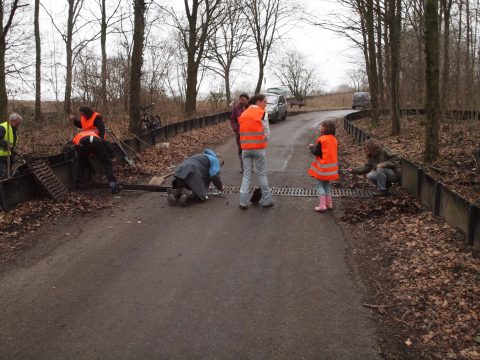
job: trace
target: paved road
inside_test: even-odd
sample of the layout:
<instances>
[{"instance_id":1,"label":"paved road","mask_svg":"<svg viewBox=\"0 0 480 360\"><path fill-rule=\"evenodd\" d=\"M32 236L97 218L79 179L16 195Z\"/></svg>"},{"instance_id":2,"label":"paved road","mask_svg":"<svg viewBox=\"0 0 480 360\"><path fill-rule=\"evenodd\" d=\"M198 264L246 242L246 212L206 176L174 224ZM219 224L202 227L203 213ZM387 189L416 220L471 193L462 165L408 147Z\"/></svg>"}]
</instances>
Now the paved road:
<instances>
[{"instance_id":1,"label":"paved road","mask_svg":"<svg viewBox=\"0 0 480 360\"><path fill-rule=\"evenodd\" d=\"M138 196L125 195L130 202L94 219L80 217L74 220L82 226L68 224L51 228L46 244L53 244L50 250L0 274L0 357L12 359L370 359L376 359L373 324L361 305L360 290L352 278L345 262L345 241L331 214L318 214L312 211L315 199L276 197L273 209L251 207L247 212L238 209L238 194L183 208L166 206L166 198L157 193ZM271 184L275 186L312 186L305 172L310 160L305 145L313 138L312 130L324 118L340 116L342 112L324 112L291 117L285 122L272 126L272 140L268 150L268 164ZM224 184L240 186L241 177L237 169L234 140L217 148L226 156Z\"/></svg>"}]
</instances>

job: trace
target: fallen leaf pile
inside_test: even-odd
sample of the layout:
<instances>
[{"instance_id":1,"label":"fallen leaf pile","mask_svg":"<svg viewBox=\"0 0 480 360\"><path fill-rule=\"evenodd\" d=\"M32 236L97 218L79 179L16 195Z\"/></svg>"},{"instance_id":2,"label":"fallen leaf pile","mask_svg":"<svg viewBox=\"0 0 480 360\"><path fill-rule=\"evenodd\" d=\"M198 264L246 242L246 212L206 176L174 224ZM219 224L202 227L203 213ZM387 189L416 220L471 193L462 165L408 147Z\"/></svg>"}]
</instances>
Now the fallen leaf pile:
<instances>
[{"instance_id":1,"label":"fallen leaf pile","mask_svg":"<svg viewBox=\"0 0 480 360\"><path fill-rule=\"evenodd\" d=\"M423 160L425 132L425 116L404 116L401 120L402 134L398 136L390 136L391 120L387 117L381 117L379 126L373 129L369 119L362 119L355 121L356 125L366 130L377 138L385 146L395 150L404 157L422 166L427 173L470 201L480 204L480 164L473 154L480 148L480 120L443 120L440 124L440 157L431 164L425 164Z\"/></svg>"},{"instance_id":2,"label":"fallen leaf pile","mask_svg":"<svg viewBox=\"0 0 480 360\"><path fill-rule=\"evenodd\" d=\"M70 193L67 200L57 203L50 199L29 201L18 205L17 207L9 212L0 212L0 262L5 262L14 254L20 250L31 247L33 244L27 244L23 242L22 235L35 232L42 225L46 223L54 224L62 218L76 214L85 214L112 207L112 197L108 193L104 194L95 194L95 196L90 196L86 194Z\"/></svg>"},{"instance_id":3,"label":"fallen leaf pile","mask_svg":"<svg viewBox=\"0 0 480 360\"><path fill-rule=\"evenodd\" d=\"M379 342L384 358L391 359L480 359L480 260L474 258L471 249L465 247L463 235L423 208L420 203L399 188L394 186L397 196L343 200L341 208L341 219L352 239L350 254L370 292L363 305L373 310L381 325L379 332ZM340 162L346 167L362 163L365 159L361 148L342 129L338 135L340 146ZM359 188L372 187L364 177L345 173L341 180L342 186Z\"/></svg>"}]
</instances>

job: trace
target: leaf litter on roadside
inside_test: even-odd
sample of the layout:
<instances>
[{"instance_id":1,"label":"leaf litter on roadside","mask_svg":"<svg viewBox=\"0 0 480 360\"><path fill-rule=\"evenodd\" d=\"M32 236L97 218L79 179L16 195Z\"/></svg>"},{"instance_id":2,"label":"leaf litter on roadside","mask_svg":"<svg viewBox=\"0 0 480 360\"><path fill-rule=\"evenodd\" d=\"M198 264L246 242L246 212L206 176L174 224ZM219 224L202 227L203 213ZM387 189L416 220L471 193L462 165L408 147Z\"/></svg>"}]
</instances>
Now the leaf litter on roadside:
<instances>
[{"instance_id":1,"label":"leaf litter on roadside","mask_svg":"<svg viewBox=\"0 0 480 360\"><path fill-rule=\"evenodd\" d=\"M352 241L351 255L358 266L364 280L371 292L367 305L376 304L375 312L382 326L380 330L380 344L384 357L390 359L416 358L435 359L480 359L480 261L473 256L471 249L465 246L463 235L422 207L420 203L402 190L396 187L397 196L367 198L360 200L347 199L342 202L341 221L351 235ZM366 162L363 151L342 128L338 135L340 145L339 152L340 162L347 168ZM344 172L340 181L341 187L362 188L372 188L367 179Z\"/></svg>"}]
</instances>

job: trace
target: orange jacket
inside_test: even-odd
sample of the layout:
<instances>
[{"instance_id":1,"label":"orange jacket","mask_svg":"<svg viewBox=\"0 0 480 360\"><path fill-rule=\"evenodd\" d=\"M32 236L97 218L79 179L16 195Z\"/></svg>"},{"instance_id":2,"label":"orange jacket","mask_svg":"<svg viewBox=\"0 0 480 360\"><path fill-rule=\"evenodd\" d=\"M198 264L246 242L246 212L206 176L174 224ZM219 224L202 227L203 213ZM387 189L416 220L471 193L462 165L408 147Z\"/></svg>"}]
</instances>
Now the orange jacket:
<instances>
[{"instance_id":1,"label":"orange jacket","mask_svg":"<svg viewBox=\"0 0 480 360\"><path fill-rule=\"evenodd\" d=\"M241 149L243 150L262 149L266 148L267 144L265 137L264 132L262 121L265 111L261 108L257 106L250 106L240 115L238 119L240 130L240 141Z\"/></svg>"},{"instance_id":2,"label":"orange jacket","mask_svg":"<svg viewBox=\"0 0 480 360\"><path fill-rule=\"evenodd\" d=\"M94 112L90 118L85 118L87 117L83 115L80 117L80 121L82 129L82 130L87 131L94 131L98 136L98 130L94 124L94 122L97 116L100 115L98 112ZM104 136L104 139L106 139L106 133Z\"/></svg>"},{"instance_id":3,"label":"orange jacket","mask_svg":"<svg viewBox=\"0 0 480 360\"><path fill-rule=\"evenodd\" d=\"M334 135L322 135L317 139L316 144L321 143L322 151L322 157L317 156L315 160L312 162L308 172L309 175L319 180L335 180L339 178L338 169L338 161L337 152L338 144L336 139Z\"/></svg>"},{"instance_id":4,"label":"orange jacket","mask_svg":"<svg viewBox=\"0 0 480 360\"><path fill-rule=\"evenodd\" d=\"M74 136L73 141L75 145L79 145L81 139L88 136L89 138L90 136L100 138L94 131L82 131L78 133L77 133L75 137Z\"/></svg>"}]
</instances>

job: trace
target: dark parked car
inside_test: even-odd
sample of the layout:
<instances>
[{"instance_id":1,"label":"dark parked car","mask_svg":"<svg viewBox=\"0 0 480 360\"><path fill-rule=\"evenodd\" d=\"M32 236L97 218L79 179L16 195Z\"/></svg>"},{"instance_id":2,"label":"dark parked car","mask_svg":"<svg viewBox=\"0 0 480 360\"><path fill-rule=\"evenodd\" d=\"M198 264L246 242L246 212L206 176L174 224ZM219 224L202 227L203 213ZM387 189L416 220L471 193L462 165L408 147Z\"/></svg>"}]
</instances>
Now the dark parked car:
<instances>
[{"instance_id":1,"label":"dark parked car","mask_svg":"<svg viewBox=\"0 0 480 360\"><path fill-rule=\"evenodd\" d=\"M365 109L370 107L370 93L366 92L356 92L353 94L352 101L352 109L362 108Z\"/></svg>"}]
</instances>

